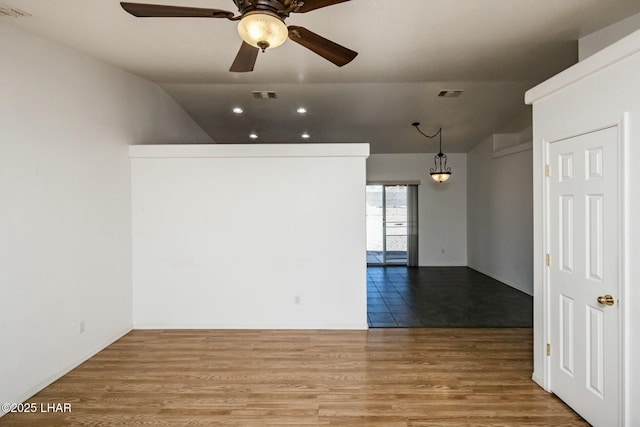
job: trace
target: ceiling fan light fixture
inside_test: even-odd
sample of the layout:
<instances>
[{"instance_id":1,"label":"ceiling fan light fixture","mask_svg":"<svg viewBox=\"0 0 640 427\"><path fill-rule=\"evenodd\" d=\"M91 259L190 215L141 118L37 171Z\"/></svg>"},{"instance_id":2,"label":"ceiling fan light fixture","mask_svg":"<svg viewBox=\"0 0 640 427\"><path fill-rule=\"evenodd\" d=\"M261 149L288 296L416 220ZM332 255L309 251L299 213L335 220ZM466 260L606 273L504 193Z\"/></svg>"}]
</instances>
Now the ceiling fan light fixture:
<instances>
[{"instance_id":1,"label":"ceiling fan light fixture","mask_svg":"<svg viewBox=\"0 0 640 427\"><path fill-rule=\"evenodd\" d=\"M238 32L243 41L250 45L264 50L277 47L283 44L288 37L288 31L287 27L282 20L277 15L263 11L258 11L254 12L250 12L244 15L238 24Z\"/></svg>"}]
</instances>

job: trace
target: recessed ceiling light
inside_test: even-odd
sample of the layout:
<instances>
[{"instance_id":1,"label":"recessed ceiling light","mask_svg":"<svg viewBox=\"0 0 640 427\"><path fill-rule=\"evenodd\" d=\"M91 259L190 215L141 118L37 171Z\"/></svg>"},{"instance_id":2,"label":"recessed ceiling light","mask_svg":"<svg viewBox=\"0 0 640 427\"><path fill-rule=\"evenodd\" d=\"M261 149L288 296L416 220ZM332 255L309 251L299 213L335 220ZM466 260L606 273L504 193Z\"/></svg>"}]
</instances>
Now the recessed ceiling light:
<instances>
[{"instance_id":1,"label":"recessed ceiling light","mask_svg":"<svg viewBox=\"0 0 640 427\"><path fill-rule=\"evenodd\" d=\"M257 139L258 137L259 136L255 133L252 133L248 136L252 139Z\"/></svg>"},{"instance_id":2,"label":"recessed ceiling light","mask_svg":"<svg viewBox=\"0 0 640 427\"><path fill-rule=\"evenodd\" d=\"M307 132L305 132L300 136L304 139L306 139L310 138L310 136Z\"/></svg>"},{"instance_id":3,"label":"recessed ceiling light","mask_svg":"<svg viewBox=\"0 0 640 427\"><path fill-rule=\"evenodd\" d=\"M299 114L303 114L307 113L307 109L303 107L301 107L297 109L297 111Z\"/></svg>"},{"instance_id":4,"label":"recessed ceiling light","mask_svg":"<svg viewBox=\"0 0 640 427\"><path fill-rule=\"evenodd\" d=\"M239 107L234 107L232 111L237 114L241 114L243 113L243 109Z\"/></svg>"}]
</instances>

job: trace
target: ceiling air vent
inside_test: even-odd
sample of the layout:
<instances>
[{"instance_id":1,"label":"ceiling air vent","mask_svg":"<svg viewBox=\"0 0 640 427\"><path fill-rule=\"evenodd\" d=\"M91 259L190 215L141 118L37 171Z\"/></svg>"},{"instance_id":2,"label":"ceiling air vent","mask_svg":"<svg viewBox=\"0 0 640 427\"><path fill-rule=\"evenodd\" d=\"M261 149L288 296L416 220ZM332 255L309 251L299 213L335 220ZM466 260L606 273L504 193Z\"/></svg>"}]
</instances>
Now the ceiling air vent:
<instances>
[{"instance_id":1,"label":"ceiling air vent","mask_svg":"<svg viewBox=\"0 0 640 427\"><path fill-rule=\"evenodd\" d=\"M463 90L443 90L439 92L438 97L456 98L460 96L463 92Z\"/></svg>"},{"instance_id":2,"label":"ceiling air vent","mask_svg":"<svg viewBox=\"0 0 640 427\"><path fill-rule=\"evenodd\" d=\"M255 99L273 99L277 98L277 94L275 92L271 91L253 91L252 93Z\"/></svg>"},{"instance_id":3,"label":"ceiling air vent","mask_svg":"<svg viewBox=\"0 0 640 427\"><path fill-rule=\"evenodd\" d=\"M4 4L0 4L0 17L26 17L31 16L31 15L25 12L14 7L8 6Z\"/></svg>"}]
</instances>

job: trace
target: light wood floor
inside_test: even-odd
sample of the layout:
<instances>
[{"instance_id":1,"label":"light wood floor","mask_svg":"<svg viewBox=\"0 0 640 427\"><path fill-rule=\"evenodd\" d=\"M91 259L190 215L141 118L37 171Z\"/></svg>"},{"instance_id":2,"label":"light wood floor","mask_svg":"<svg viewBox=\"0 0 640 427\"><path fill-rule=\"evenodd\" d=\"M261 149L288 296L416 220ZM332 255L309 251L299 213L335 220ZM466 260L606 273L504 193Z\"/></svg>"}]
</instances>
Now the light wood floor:
<instances>
[{"instance_id":1,"label":"light wood floor","mask_svg":"<svg viewBox=\"0 0 640 427\"><path fill-rule=\"evenodd\" d=\"M64 426L68 425L99 426L345 426L397 427L442 426L588 426L585 422L555 397L546 393L532 382L532 329L374 329L367 331L133 331L29 400L36 403L72 403L72 412L65 414L9 414L0 419L0 426Z\"/></svg>"}]
</instances>

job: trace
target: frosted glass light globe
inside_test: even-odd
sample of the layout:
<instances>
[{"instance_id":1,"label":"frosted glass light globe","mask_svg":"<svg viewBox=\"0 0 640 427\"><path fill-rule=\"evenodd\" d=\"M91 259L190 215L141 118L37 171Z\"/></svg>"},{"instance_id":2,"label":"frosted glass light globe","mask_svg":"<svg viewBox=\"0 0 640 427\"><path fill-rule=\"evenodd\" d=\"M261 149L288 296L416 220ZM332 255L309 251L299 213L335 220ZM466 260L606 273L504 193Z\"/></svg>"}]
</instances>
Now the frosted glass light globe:
<instances>
[{"instance_id":1,"label":"frosted glass light globe","mask_svg":"<svg viewBox=\"0 0 640 427\"><path fill-rule=\"evenodd\" d=\"M250 12L241 19L238 25L238 32L240 36L246 43L264 50L267 48L274 48L284 43L288 36L288 29L282 20L275 15L263 12Z\"/></svg>"},{"instance_id":2,"label":"frosted glass light globe","mask_svg":"<svg viewBox=\"0 0 640 427\"><path fill-rule=\"evenodd\" d=\"M442 173L431 173L431 176L434 181L442 183L442 182L446 182L449 178L451 174L450 172L448 173L444 172Z\"/></svg>"}]
</instances>

